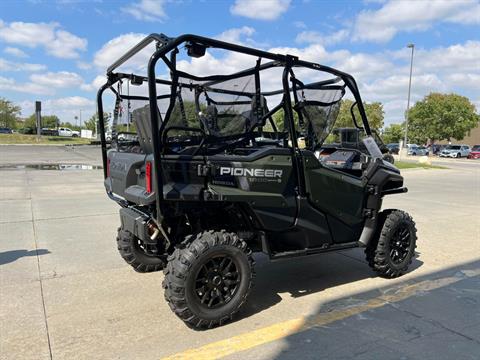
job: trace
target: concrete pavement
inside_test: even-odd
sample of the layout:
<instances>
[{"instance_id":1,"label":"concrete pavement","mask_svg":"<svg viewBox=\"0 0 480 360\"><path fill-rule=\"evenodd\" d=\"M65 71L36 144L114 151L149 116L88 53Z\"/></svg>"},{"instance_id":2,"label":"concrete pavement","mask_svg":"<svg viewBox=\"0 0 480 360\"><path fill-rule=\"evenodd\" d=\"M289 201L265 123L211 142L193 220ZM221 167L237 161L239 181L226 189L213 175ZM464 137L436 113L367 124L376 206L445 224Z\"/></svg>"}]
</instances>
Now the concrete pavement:
<instances>
[{"instance_id":1,"label":"concrete pavement","mask_svg":"<svg viewBox=\"0 0 480 360\"><path fill-rule=\"evenodd\" d=\"M440 358L477 359L480 352L480 295L479 291L480 231L480 166L462 166L458 163L453 169L403 171L410 193L387 197L384 206L405 209L413 215L418 227L418 257L413 264L412 271L399 279L387 280L376 277L368 267L360 249L271 263L262 255L257 256L257 280L249 302L236 321L220 328L201 332L191 331L173 315L163 299L162 273L136 274L117 254L115 240L116 229L119 223L117 206L105 197L101 170L70 171L18 170L0 170L0 359L158 359L169 356L184 358L198 350L196 358L216 358L225 344L234 350L226 356L231 359L350 358ZM47 162L100 164L99 149L69 150L55 148L22 147L20 156L12 147L0 147L0 164Z\"/></svg>"}]
</instances>

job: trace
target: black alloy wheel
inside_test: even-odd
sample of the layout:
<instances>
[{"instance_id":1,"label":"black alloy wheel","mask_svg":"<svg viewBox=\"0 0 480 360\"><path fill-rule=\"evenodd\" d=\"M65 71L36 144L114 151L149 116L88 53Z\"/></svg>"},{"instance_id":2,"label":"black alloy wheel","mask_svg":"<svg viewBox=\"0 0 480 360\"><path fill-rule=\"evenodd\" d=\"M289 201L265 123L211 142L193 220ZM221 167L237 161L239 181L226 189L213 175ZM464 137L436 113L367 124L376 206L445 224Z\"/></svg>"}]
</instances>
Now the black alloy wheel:
<instances>
[{"instance_id":1,"label":"black alloy wheel","mask_svg":"<svg viewBox=\"0 0 480 360\"><path fill-rule=\"evenodd\" d=\"M403 275L408 269L415 255L416 241L416 229L414 221L408 213L398 210L386 210L379 213L378 229L374 239L370 242L365 251L367 260L371 268L377 272L380 276L388 278L394 278Z\"/></svg>"},{"instance_id":2,"label":"black alloy wheel","mask_svg":"<svg viewBox=\"0 0 480 360\"><path fill-rule=\"evenodd\" d=\"M197 274L195 282L195 291L200 304L209 308L217 308L230 302L238 289L238 285L241 280L241 275L238 270L238 266L230 256L226 255L219 255L206 261Z\"/></svg>"},{"instance_id":3,"label":"black alloy wheel","mask_svg":"<svg viewBox=\"0 0 480 360\"><path fill-rule=\"evenodd\" d=\"M405 260L408 255L410 251L410 241L411 237L409 228L405 224L401 224L397 229L392 237L390 241L390 257L395 265L401 264Z\"/></svg>"},{"instance_id":4,"label":"black alloy wheel","mask_svg":"<svg viewBox=\"0 0 480 360\"><path fill-rule=\"evenodd\" d=\"M215 327L230 321L245 303L252 287L254 276L254 262L252 256L252 252L244 241L235 234L223 231L205 231L195 235L188 236L182 245L176 248L173 253L169 256L167 265L164 270L165 277L163 284L165 291L165 297L172 311L190 327L197 330Z\"/></svg>"}]
</instances>

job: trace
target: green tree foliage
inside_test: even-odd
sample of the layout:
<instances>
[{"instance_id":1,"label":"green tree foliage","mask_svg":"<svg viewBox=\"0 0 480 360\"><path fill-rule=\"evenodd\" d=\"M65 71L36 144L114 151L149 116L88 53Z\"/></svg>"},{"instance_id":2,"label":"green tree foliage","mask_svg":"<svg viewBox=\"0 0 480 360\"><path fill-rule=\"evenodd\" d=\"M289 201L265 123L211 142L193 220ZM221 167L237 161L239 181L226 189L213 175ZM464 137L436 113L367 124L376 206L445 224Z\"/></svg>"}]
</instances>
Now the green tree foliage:
<instances>
[{"instance_id":1,"label":"green tree foliage","mask_svg":"<svg viewBox=\"0 0 480 360\"><path fill-rule=\"evenodd\" d=\"M365 110L371 129L377 131L383 127L384 123L384 115L383 104L379 102L367 103L363 103ZM354 127L350 110L354 102L348 99L342 100L340 109L335 126L339 128L344 127ZM354 111L355 117L357 121L359 126L362 126L361 119L357 106L355 106Z\"/></svg>"},{"instance_id":2,"label":"green tree foliage","mask_svg":"<svg viewBox=\"0 0 480 360\"><path fill-rule=\"evenodd\" d=\"M284 130L284 118L285 114L283 109L281 109L274 114L273 113L272 119L276 127L279 132L283 132ZM267 118L266 122L266 126L264 128L265 131L271 132L273 131L273 127L271 125L269 120ZM298 113L294 110L292 108L293 118L294 116L294 121L297 127L298 127L299 120Z\"/></svg>"},{"instance_id":3,"label":"green tree foliage","mask_svg":"<svg viewBox=\"0 0 480 360\"><path fill-rule=\"evenodd\" d=\"M479 125L480 117L476 112L476 108L467 97L456 94L429 93L423 100L416 103L409 111L408 136L410 142L423 143L429 140L433 142L440 140L448 140L453 139L462 140L471 129Z\"/></svg>"},{"instance_id":4,"label":"green tree foliage","mask_svg":"<svg viewBox=\"0 0 480 360\"><path fill-rule=\"evenodd\" d=\"M17 127L17 119L21 112L21 108L10 101L6 99L0 97L0 127L6 127L14 129Z\"/></svg>"},{"instance_id":5,"label":"green tree foliage","mask_svg":"<svg viewBox=\"0 0 480 360\"><path fill-rule=\"evenodd\" d=\"M404 125L402 124L392 124L385 128L385 129L383 133L383 139L386 144L391 143L399 143L400 140L403 139L404 135Z\"/></svg>"},{"instance_id":6,"label":"green tree foliage","mask_svg":"<svg viewBox=\"0 0 480 360\"><path fill-rule=\"evenodd\" d=\"M182 115L181 107L178 101L177 101L174 107L170 116L169 123L170 126L179 126L199 128L199 122L197 117L197 113L196 109L195 102L191 101L183 101L183 105L185 114L185 119Z\"/></svg>"},{"instance_id":7,"label":"green tree foliage","mask_svg":"<svg viewBox=\"0 0 480 360\"><path fill-rule=\"evenodd\" d=\"M60 125L60 119L55 115L50 115L46 116L42 116L41 120L42 128L55 128ZM26 119L24 126L26 128L32 129L36 129L36 116L37 115L33 114Z\"/></svg>"},{"instance_id":8,"label":"green tree foliage","mask_svg":"<svg viewBox=\"0 0 480 360\"><path fill-rule=\"evenodd\" d=\"M96 132L97 128L96 128L99 118L98 113L94 113L86 122L85 120L84 126L87 130L91 130L94 134ZM105 129L107 129L108 125L109 118L109 114L105 112L104 113Z\"/></svg>"}]
</instances>

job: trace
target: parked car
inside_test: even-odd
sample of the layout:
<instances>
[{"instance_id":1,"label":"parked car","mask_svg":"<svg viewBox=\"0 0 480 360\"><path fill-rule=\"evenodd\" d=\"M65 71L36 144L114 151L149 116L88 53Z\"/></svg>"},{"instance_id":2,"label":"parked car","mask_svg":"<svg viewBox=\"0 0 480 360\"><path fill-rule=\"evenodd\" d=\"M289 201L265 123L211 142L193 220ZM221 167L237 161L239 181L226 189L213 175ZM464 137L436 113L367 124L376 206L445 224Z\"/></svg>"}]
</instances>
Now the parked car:
<instances>
[{"instance_id":1,"label":"parked car","mask_svg":"<svg viewBox=\"0 0 480 360\"><path fill-rule=\"evenodd\" d=\"M411 145L408 149L407 155L416 156L428 156L429 154L429 150L425 147L423 146Z\"/></svg>"},{"instance_id":2,"label":"parked car","mask_svg":"<svg viewBox=\"0 0 480 360\"><path fill-rule=\"evenodd\" d=\"M469 159L480 159L480 145L474 145L471 150L468 156L466 157Z\"/></svg>"},{"instance_id":3,"label":"parked car","mask_svg":"<svg viewBox=\"0 0 480 360\"><path fill-rule=\"evenodd\" d=\"M457 158L466 157L470 154L470 149L468 145L461 144L463 145L449 145L445 147L445 149L440 152L440 157L448 157Z\"/></svg>"},{"instance_id":4,"label":"parked car","mask_svg":"<svg viewBox=\"0 0 480 360\"><path fill-rule=\"evenodd\" d=\"M399 144L397 143L391 143L386 145L390 152L390 153L394 154L398 154L399 152Z\"/></svg>"},{"instance_id":5,"label":"parked car","mask_svg":"<svg viewBox=\"0 0 480 360\"><path fill-rule=\"evenodd\" d=\"M80 132L79 131L75 131L68 128L60 127L58 130L58 134L59 136L70 137L78 137L80 136Z\"/></svg>"},{"instance_id":6,"label":"parked car","mask_svg":"<svg viewBox=\"0 0 480 360\"><path fill-rule=\"evenodd\" d=\"M13 132L13 130L9 128L5 127L0 127L0 134L12 134Z\"/></svg>"},{"instance_id":7,"label":"parked car","mask_svg":"<svg viewBox=\"0 0 480 360\"><path fill-rule=\"evenodd\" d=\"M54 129L42 128L41 131L41 135L50 136L58 136L59 134L58 130Z\"/></svg>"},{"instance_id":8,"label":"parked car","mask_svg":"<svg viewBox=\"0 0 480 360\"><path fill-rule=\"evenodd\" d=\"M446 145L434 144L429 146L429 150L432 154L437 155L446 147Z\"/></svg>"}]
</instances>

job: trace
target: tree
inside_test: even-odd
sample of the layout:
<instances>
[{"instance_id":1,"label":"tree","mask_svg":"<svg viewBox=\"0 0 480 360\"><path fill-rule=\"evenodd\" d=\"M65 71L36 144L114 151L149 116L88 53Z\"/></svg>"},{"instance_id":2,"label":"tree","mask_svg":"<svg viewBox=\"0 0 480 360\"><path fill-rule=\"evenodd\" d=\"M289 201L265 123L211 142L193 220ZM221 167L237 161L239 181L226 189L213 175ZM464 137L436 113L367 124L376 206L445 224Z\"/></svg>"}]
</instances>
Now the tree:
<instances>
[{"instance_id":1,"label":"tree","mask_svg":"<svg viewBox=\"0 0 480 360\"><path fill-rule=\"evenodd\" d=\"M384 121L384 112L382 103L378 102L368 103L363 103L365 110L371 129L377 131L383 127ZM340 111L335 124L335 127L354 127L350 110L354 102L348 99L344 99L341 103ZM355 106L354 110L355 118L359 126L362 126L361 118L357 106Z\"/></svg>"},{"instance_id":2,"label":"tree","mask_svg":"<svg viewBox=\"0 0 480 360\"><path fill-rule=\"evenodd\" d=\"M386 127L383 133L383 139L385 143L399 143L402 138L403 138L404 134L404 125L402 124L391 124L387 127Z\"/></svg>"},{"instance_id":3,"label":"tree","mask_svg":"<svg viewBox=\"0 0 480 360\"><path fill-rule=\"evenodd\" d=\"M450 141L451 139L462 140L469 131L479 125L480 117L476 112L476 108L467 97L456 94L429 93L423 100L418 102L410 109L408 119L408 137L410 142L423 143L429 141L433 143L438 140L446 140Z\"/></svg>"},{"instance_id":4,"label":"tree","mask_svg":"<svg viewBox=\"0 0 480 360\"><path fill-rule=\"evenodd\" d=\"M0 127L6 127L14 129L17 127L17 119L21 112L21 108L10 101L6 99L0 97Z\"/></svg>"},{"instance_id":5,"label":"tree","mask_svg":"<svg viewBox=\"0 0 480 360\"><path fill-rule=\"evenodd\" d=\"M46 116L42 116L41 119L41 124L42 128L55 128L60 125L60 119L55 115L48 115ZM37 115L33 114L27 118L24 125L25 128L34 129L36 129L36 116Z\"/></svg>"},{"instance_id":6,"label":"tree","mask_svg":"<svg viewBox=\"0 0 480 360\"><path fill-rule=\"evenodd\" d=\"M283 132L284 130L284 118L285 116L283 108L273 114L272 119L276 127L279 132ZM266 121L266 125L264 128L265 131L272 132L273 128L268 118ZM294 119L296 126L298 126L298 123L299 119L298 114L293 108L292 111Z\"/></svg>"},{"instance_id":7,"label":"tree","mask_svg":"<svg viewBox=\"0 0 480 360\"><path fill-rule=\"evenodd\" d=\"M85 121L84 125L86 129L91 130L94 134L97 130L97 125L99 118L98 113L94 113L87 121ZM109 118L109 114L105 112L104 113L105 129L107 129L108 125Z\"/></svg>"}]
</instances>

